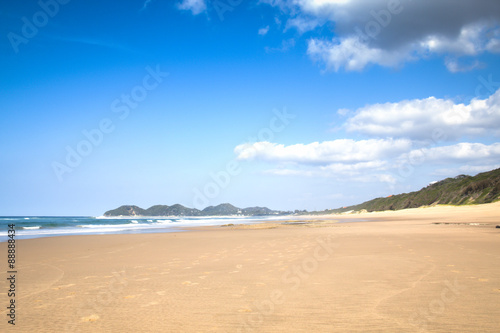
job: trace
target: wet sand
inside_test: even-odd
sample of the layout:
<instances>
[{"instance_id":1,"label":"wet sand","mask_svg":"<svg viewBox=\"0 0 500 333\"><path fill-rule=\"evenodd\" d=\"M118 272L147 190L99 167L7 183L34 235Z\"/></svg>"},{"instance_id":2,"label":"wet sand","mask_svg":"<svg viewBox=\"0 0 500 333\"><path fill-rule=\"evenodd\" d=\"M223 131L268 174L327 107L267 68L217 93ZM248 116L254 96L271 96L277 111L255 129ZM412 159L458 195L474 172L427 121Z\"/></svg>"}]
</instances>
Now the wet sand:
<instances>
[{"instance_id":1,"label":"wet sand","mask_svg":"<svg viewBox=\"0 0 500 333\"><path fill-rule=\"evenodd\" d=\"M213 227L178 233L121 235L70 236L17 241L16 310L16 327L7 324L8 282L5 278L0 281L1 322L0 331L37 332L424 332L497 332L500 324L500 239L500 203L463 207L438 207L392 212L314 217L246 226ZM7 278L7 243L0 243L0 253L4 254L0 266ZM337 223L350 219L365 219L365 222Z\"/></svg>"}]
</instances>

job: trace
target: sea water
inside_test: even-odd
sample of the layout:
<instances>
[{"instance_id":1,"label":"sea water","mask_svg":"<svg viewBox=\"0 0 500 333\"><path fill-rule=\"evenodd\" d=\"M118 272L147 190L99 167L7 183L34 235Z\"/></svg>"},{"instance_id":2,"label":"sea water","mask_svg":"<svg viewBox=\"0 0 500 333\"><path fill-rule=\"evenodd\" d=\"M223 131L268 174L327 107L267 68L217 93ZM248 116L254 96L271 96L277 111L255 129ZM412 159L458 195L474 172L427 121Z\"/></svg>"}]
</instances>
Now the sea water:
<instances>
[{"instance_id":1,"label":"sea water","mask_svg":"<svg viewBox=\"0 0 500 333\"><path fill-rule=\"evenodd\" d=\"M112 234L135 233L176 232L183 231L182 227L214 226L228 224L245 224L261 222L269 220L286 219L285 217L252 217L238 216L216 217L121 217L117 218L99 217L70 216L64 217L59 216L55 217L47 216L23 216L7 217L0 217L0 242L7 241L7 232L9 224L14 224L16 232L16 239L22 239L55 236L91 234Z\"/></svg>"}]
</instances>

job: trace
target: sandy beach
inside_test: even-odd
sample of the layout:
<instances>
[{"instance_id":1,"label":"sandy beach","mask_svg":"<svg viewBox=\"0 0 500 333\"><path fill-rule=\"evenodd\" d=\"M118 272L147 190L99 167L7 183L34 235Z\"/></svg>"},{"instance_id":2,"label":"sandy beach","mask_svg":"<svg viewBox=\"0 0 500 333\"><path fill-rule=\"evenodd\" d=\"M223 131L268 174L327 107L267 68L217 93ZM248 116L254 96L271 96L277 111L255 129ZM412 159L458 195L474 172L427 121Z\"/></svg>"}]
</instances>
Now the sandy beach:
<instances>
[{"instance_id":1,"label":"sandy beach","mask_svg":"<svg viewBox=\"0 0 500 333\"><path fill-rule=\"evenodd\" d=\"M42 332L498 332L500 325L500 231L500 203L479 206L422 208L402 211L333 216L308 217L302 220L251 225L202 228L187 232L154 234L72 236L18 240L17 247L16 326L9 325L7 314L9 282L4 277L0 283L2 314L1 331ZM7 263L4 254L1 266L6 277ZM7 254L6 242L0 244L0 252ZM338 223L344 220L364 222Z\"/></svg>"}]
</instances>

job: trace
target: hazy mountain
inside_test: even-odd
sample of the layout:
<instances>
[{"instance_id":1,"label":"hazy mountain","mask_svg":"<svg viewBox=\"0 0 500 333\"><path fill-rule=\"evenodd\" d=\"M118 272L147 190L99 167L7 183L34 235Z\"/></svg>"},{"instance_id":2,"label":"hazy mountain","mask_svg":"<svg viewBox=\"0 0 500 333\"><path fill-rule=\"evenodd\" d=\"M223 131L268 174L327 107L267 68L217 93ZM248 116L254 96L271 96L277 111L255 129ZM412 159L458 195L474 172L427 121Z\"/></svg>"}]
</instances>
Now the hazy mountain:
<instances>
[{"instance_id":1,"label":"hazy mountain","mask_svg":"<svg viewBox=\"0 0 500 333\"><path fill-rule=\"evenodd\" d=\"M209 216L226 215L233 215L242 214L242 210L228 203L223 203L225 204L220 204L216 206L209 206L202 210L202 214L205 215Z\"/></svg>"},{"instance_id":2,"label":"hazy mountain","mask_svg":"<svg viewBox=\"0 0 500 333\"><path fill-rule=\"evenodd\" d=\"M113 210L108 211L104 213L104 216L212 216L235 215L255 216L268 215L276 215L283 214L285 212L275 211L265 207L254 207L242 209L227 203L207 207L201 211L193 208L189 208L179 204L175 204L171 206L165 205L155 205L147 209L143 209L137 206L125 205Z\"/></svg>"},{"instance_id":3,"label":"hazy mountain","mask_svg":"<svg viewBox=\"0 0 500 333\"><path fill-rule=\"evenodd\" d=\"M124 205L112 210L108 211L103 215L106 216L141 216L145 215L145 210L137 206L133 205Z\"/></svg>"}]
</instances>

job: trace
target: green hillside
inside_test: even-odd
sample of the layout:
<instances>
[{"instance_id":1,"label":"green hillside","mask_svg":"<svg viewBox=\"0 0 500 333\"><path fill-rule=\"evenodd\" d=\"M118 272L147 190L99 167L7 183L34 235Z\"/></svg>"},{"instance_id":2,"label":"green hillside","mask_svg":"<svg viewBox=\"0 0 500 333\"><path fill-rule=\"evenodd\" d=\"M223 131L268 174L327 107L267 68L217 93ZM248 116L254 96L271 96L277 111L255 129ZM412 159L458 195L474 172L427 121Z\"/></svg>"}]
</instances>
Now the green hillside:
<instances>
[{"instance_id":1,"label":"green hillside","mask_svg":"<svg viewBox=\"0 0 500 333\"><path fill-rule=\"evenodd\" d=\"M223 203L225 204L220 204L216 206L209 206L202 210L202 214L208 216L214 216L231 215L242 214L242 213L241 209L234 206L228 203Z\"/></svg>"},{"instance_id":2,"label":"green hillside","mask_svg":"<svg viewBox=\"0 0 500 333\"><path fill-rule=\"evenodd\" d=\"M447 178L441 181L434 183L415 192L405 193L383 198L377 198L360 204L342 208L324 211L320 213L340 213L353 210L356 211L365 210L369 212L373 211L396 210L439 204L460 205L489 203L500 199L500 168L492 171L481 173L475 176L460 175L453 178Z\"/></svg>"},{"instance_id":3,"label":"green hillside","mask_svg":"<svg viewBox=\"0 0 500 333\"><path fill-rule=\"evenodd\" d=\"M145 210L137 206L133 205L124 205L112 210L108 211L103 215L106 216L141 216L145 215Z\"/></svg>"}]
</instances>

